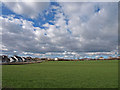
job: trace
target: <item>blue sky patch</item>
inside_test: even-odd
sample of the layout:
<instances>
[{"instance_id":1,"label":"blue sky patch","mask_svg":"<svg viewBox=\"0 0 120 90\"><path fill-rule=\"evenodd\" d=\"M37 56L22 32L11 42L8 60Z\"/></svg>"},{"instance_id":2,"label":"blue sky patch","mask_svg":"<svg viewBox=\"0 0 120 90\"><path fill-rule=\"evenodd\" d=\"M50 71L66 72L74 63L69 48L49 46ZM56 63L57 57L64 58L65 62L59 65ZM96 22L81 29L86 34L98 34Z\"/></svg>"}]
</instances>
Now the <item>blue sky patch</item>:
<instances>
[{"instance_id":1,"label":"blue sky patch","mask_svg":"<svg viewBox=\"0 0 120 90\"><path fill-rule=\"evenodd\" d=\"M42 26L43 24L48 23L52 25L54 25L54 23L49 21L54 21L55 19L54 18L56 13L56 9L52 9L53 4L54 6L58 6L60 5L56 2L51 2L50 6L48 10L43 11L44 14L42 15L38 14L40 15L38 17L34 19L28 18L28 17L17 14L12 11L3 4L2 5L2 14L4 18L6 15L14 15L14 18L20 19L21 18L28 21L32 21L33 22L33 26L35 27L39 27L43 29L46 29L46 27ZM49 12L48 13L48 14L45 13Z\"/></svg>"}]
</instances>

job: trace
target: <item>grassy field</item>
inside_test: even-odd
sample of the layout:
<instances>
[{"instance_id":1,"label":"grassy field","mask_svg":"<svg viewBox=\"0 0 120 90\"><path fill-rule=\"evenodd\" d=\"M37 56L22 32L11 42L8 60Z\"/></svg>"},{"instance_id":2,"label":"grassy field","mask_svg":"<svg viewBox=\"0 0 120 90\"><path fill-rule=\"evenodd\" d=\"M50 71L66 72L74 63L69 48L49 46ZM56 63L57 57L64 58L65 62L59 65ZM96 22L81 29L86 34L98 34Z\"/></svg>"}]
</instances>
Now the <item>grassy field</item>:
<instances>
[{"instance_id":1,"label":"grassy field","mask_svg":"<svg viewBox=\"0 0 120 90\"><path fill-rule=\"evenodd\" d=\"M19 65L3 65L2 70L3 68L3 73L2 82L3 88L117 88L118 86L118 61L116 60L113 60L109 61L52 61L35 64Z\"/></svg>"}]
</instances>

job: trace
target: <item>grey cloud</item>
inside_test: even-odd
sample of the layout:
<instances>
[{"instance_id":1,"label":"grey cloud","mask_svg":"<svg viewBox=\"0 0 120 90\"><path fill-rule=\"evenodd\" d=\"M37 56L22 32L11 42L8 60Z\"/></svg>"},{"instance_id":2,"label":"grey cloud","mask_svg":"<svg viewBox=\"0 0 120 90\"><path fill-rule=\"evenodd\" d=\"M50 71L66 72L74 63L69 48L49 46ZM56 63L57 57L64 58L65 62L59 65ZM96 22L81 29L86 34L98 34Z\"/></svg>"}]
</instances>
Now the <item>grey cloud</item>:
<instances>
[{"instance_id":1,"label":"grey cloud","mask_svg":"<svg viewBox=\"0 0 120 90\"><path fill-rule=\"evenodd\" d=\"M118 42L118 38L117 33L118 35L117 14L117 8L116 3L67 3L59 3L62 7L62 9L58 6L55 17L54 25L46 24L49 28L45 30L38 27L34 27L32 22L26 20L20 19L15 19L15 18L11 16L9 17L14 19L10 20L6 18L2 18L3 28L2 36L3 38L3 46L5 46L8 50L8 52L12 52L14 55L14 51L19 51L15 53L19 53L27 52L36 53L46 52L67 51L110 51L115 50ZM94 10L94 6L95 6L97 5L99 6L101 10L95 14ZM66 21L65 22L66 16L69 20L68 24L67 26ZM85 16L88 18L84 18L87 20L80 20ZM68 28L73 33L69 33L67 30ZM59 25L59 28L55 27ZM37 28L35 32L34 28ZM45 36L44 33L48 33ZM3 52L7 53L7 50Z\"/></svg>"}]
</instances>

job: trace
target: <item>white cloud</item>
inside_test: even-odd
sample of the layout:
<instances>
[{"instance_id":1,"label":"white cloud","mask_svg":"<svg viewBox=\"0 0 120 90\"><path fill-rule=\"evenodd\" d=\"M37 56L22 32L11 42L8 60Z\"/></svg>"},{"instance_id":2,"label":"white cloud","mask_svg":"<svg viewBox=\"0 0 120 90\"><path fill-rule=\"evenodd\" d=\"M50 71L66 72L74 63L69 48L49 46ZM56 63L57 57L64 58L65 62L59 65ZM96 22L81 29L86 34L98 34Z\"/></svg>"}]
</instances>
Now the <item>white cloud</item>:
<instances>
[{"instance_id":1,"label":"white cloud","mask_svg":"<svg viewBox=\"0 0 120 90\"><path fill-rule=\"evenodd\" d=\"M14 12L21 15L28 17L34 19L32 18L37 18L39 15L40 13L42 15L43 10L47 9L49 5L49 2L34 2L34 0L33 1L31 0L31 2L18 2L18 0L17 0L13 2L4 2L5 6L6 6Z\"/></svg>"},{"instance_id":2,"label":"white cloud","mask_svg":"<svg viewBox=\"0 0 120 90\"><path fill-rule=\"evenodd\" d=\"M21 50L29 48L31 47L27 47L29 43L28 44L28 40L30 42L35 42L31 39L35 36L33 32L33 27L31 22L21 19L13 19L15 18L8 16L10 17L6 18L1 17L2 23L2 43L6 48L7 49L10 51L12 51L11 53L14 51L18 50L19 51L23 51ZM25 26L25 28L21 27L24 26ZM28 28L29 26L29 30Z\"/></svg>"},{"instance_id":3,"label":"white cloud","mask_svg":"<svg viewBox=\"0 0 120 90\"><path fill-rule=\"evenodd\" d=\"M118 26L117 22L118 18L117 10L118 11L117 3L68 3L62 2L64 3L60 3L66 16L67 16L69 20L68 25L69 28L72 32L73 37L78 37L80 41L81 38L81 40L80 44L82 45L82 49L87 50L93 51L102 50L108 51L116 48L118 40L117 41L118 37L117 35L118 31ZM95 13L96 7L100 9L100 11L96 11Z\"/></svg>"},{"instance_id":4,"label":"white cloud","mask_svg":"<svg viewBox=\"0 0 120 90\"><path fill-rule=\"evenodd\" d=\"M10 52L18 51L19 53L23 53L23 54L27 52L34 53L46 52L53 51L111 51L115 49L116 49L118 36L117 35L118 31L117 18L117 8L116 3L61 3L59 4L62 6L62 10L58 5L58 7L54 7L57 11L56 10L55 20L50 22L54 22L54 25L50 25L49 23L45 23L43 26L48 28L46 29L42 29L39 27L35 27L33 26L33 22L22 19L17 19L13 17L15 16L9 16L6 18L0 17L2 21L3 26L2 28L3 32L2 33L4 49L5 51L5 49ZM31 14L27 14L31 17L32 15L36 17L37 14L34 12ZM96 7L100 7L100 11L96 12L95 11ZM66 19L68 19L68 24L66 24ZM31 4L31 7L35 5ZM36 29L35 31L33 30Z\"/></svg>"}]
</instances>

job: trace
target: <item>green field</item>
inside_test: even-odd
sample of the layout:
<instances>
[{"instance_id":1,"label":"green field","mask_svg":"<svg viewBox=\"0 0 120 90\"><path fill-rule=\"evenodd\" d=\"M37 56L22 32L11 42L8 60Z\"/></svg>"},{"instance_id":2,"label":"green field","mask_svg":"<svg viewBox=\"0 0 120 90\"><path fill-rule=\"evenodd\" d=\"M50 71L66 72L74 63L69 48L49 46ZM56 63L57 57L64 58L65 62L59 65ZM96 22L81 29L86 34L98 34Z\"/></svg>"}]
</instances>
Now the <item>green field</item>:
<instances>
[{"instance_id":1,"label":"green field","mask_svg":"<svg viewBox=\"0 0 120 90\"><path fill-rule=\"evenodd\" d=\"M2 66L3 72L2 82L3 88L117 88L118 86L118 61L116 60L107 61L109 60L105 61L52 61L34 64L20 65L4 65Z\"/></svg>"}]
</instances>

